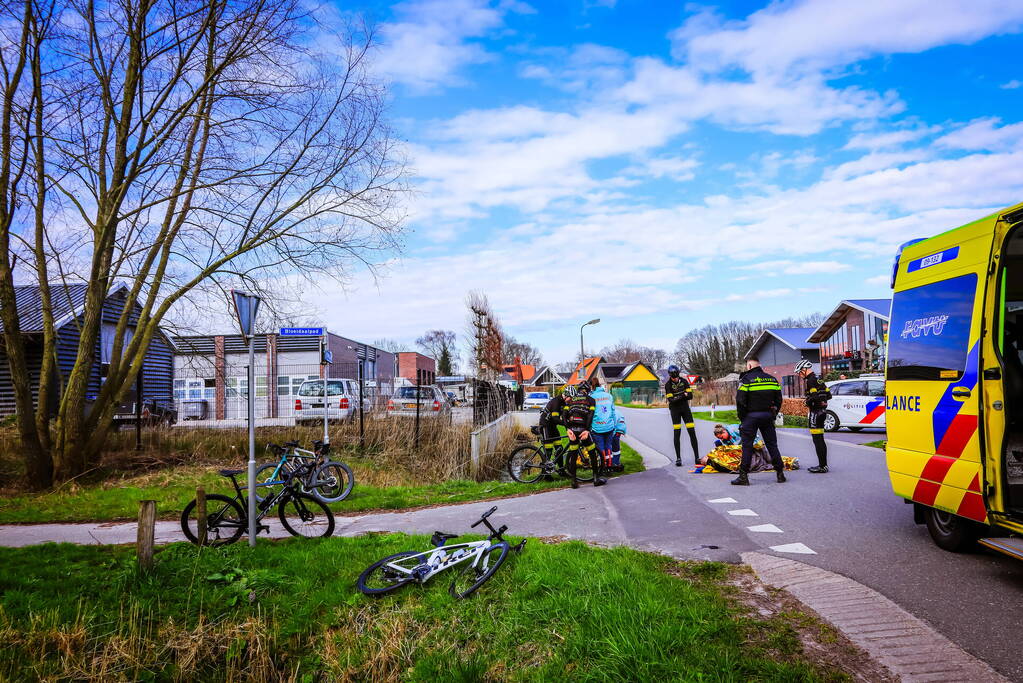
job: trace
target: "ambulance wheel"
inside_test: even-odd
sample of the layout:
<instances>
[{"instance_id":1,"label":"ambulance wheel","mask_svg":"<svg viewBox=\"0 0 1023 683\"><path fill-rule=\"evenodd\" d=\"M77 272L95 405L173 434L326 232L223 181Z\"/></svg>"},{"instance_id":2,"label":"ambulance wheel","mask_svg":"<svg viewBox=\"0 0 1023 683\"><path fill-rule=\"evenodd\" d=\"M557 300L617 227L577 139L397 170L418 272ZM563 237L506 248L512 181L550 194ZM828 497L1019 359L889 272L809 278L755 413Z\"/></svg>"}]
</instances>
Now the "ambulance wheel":
<instances>
[{"instance_id":1,"label":"ambulance wheel","mask_svg":"<svg viewBox=\"0 0 1023 683\"><path fill-rule=\"evenodd\" d=\"M968 552L975 548L978 536L976 524L962 517L934 508L926 508L926 525L933 540L940 548L953 552Z\"/></svg>"},{"instance_id":2,"label":"ambulance wheel","mask_svg":"<svg viewBox=\"0 0 1023 683\"><path fill-rule=\"evenodd\" d=\"M824 430L828 432L837 432L841 425L838 417L833 411L826 411L825 417L823 423Z\"/></svg>"}]
</instances>

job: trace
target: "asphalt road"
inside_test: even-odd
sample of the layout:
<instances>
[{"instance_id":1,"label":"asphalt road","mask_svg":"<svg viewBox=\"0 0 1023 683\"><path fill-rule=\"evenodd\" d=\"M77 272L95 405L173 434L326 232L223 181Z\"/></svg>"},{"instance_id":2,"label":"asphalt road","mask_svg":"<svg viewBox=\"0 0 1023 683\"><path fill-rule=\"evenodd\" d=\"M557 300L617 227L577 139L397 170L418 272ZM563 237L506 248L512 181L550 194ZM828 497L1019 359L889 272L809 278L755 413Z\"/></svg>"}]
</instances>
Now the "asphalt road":
<instances>
[{"instance_id":1,"label":"asphalt road","mask_svg":"<svg viewBox=\"0 0 1023 683\"><path fill-rule=\"evenodd\" d=\"M751 474L751 487L730 486L731 476L723 474L688 474L693 458L683 433L683 468L667 468L688 494L705 503L704 514L713 519L723 518L742 531L746 540L766 550L840 573L877 590L1013 680L1023 681L1023 660L1019 657L1018 640L1023 622L1023 563L988 551L960 555L941 550L932 543L925 527L913 524L912 508L891 492L883 450L852 444L848 440L872 441L883 437L883 433L828 433L830 474L813 476L804 469L816 463L811 441L805 430L778 429L782 455L798 456L803 469L789 474L789 483L776 484L773 473ZM665 409L621 409L627 416L630 435L673 459L671 421ZM708 452L713 441L710 422L696 422L701 449ZM814 553L782 551L768 549L801 544ZM731 515L729 510L751 510L756 516ZM772 524L781 532L748 529ZM735 504L708 502L733 497ZM728 540L721 540L722 549L728 549Z\"/></svg>"}]
</instances>

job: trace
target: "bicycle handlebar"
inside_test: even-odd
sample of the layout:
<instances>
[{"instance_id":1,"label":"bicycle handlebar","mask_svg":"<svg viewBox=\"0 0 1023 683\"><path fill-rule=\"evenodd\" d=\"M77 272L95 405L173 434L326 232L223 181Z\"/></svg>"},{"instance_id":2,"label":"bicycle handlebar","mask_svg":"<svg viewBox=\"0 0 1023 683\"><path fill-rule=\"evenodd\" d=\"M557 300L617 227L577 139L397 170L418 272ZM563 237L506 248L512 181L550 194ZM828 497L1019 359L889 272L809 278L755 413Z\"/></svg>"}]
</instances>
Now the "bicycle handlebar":
<instances>
[{"instance_id":1,"label":"bicycle handlebar","mask_svg":"<svg viewBox=\"0 0 1023 683\"><path fill-rule=\"evenodd\" d=\"M471 525L471 528L474 528L482 523L487 523L488 528L493 529L489 523L490 522L486 522L487 518L497 510L497 506L493 506L490 510L483 514L479 520Z\"/></svg>"}]
</instances>

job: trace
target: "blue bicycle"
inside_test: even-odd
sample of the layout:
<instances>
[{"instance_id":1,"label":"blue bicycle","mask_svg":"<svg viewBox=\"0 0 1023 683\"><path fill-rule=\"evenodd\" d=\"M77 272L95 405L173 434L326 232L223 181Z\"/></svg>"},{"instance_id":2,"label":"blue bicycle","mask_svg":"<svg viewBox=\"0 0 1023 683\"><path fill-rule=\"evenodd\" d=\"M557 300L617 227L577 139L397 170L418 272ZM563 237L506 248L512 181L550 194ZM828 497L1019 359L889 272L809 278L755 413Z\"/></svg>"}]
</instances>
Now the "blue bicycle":
<instances>
[{"instance_id":1,"label":"blue bicycle","mask_svg":"<svg viewBox=\"0 0 1023 683\"><path fill-rule=\"evenodd\" d=\"M271 443L265 448L276 460L258 467L256 474L256 496L257 502L272 497L287 483L289 475L301 469L300 484L304 490L325 503L339 502L350 494L354 486L354 473L345 463L329 459L330 445L316 440L312 451L300 448L297 441L285 442L283 446Z\"/></svg>"}]
</instances>

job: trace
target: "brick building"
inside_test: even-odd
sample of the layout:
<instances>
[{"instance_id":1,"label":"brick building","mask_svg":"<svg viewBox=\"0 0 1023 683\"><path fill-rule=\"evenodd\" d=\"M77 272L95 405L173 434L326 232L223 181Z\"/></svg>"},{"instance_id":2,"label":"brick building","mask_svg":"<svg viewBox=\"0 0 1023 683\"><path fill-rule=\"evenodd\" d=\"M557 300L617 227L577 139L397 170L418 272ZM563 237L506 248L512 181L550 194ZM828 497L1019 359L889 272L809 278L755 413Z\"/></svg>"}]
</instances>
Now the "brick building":
<instances>
[{"instance_id":1,"label":"brick building","mask_svg":"<svg viewBox=\"0 0 1023 683\"><path fill-rule=\"evenodd\" d=\"M891 303L890 299L843 300L821 325L808 336L808 341L819 345L823 376L831 372L884 372L885 335L887 334Z\"/></svg>"},{"instance_id":2,"label":"brick building","mask_svg":"<svg viewBox=\"0 0 1023 683\"><path fill-rule=\"evenodd\" d=\"M426 385L435 384L436 374L436 360L417 352L397 352L397 376L413 383L418 383Z\"/></svg>"}]
</instances>

